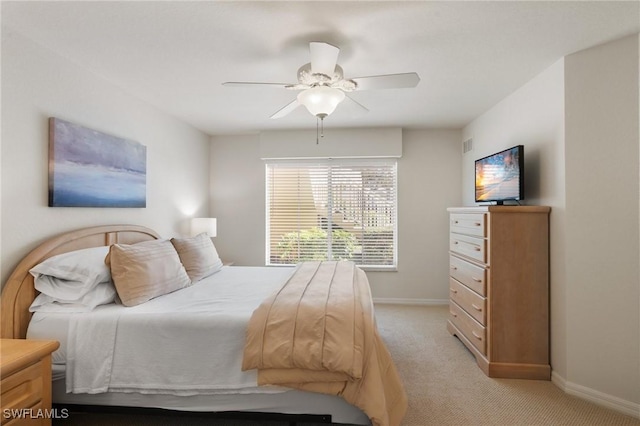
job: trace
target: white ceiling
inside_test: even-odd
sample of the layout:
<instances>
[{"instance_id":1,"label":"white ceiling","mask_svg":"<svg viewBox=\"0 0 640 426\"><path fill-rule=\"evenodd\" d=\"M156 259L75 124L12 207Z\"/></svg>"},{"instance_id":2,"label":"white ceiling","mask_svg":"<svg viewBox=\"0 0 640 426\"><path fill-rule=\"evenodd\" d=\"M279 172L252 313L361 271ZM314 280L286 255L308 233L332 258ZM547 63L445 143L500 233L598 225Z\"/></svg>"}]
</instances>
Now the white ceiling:
<instances>
[{"instance_id":1,"label":"white ceiling","mask_svg":"<svg viewBox=\"0 0 640 426\"><path fill-rule=\"evenodd\" d=\"M603 1L497 2L406 1L402 2L214 2L210 1L114 2L2 2L2 24L94 72L142 100L210 134L233 134L272 129L315 128L315 119L302 107L278 121L268 117L295 98L296 92L270 87L241 88L221 86L224 81L296 82L296 69L309 61L309 41L324 41L342 48L338 61L347 78L416 71L422 79L416 88L353 92L351 96L371 111L360 116L343 103L325 122L326 127L366 127L397 126L407 128L462 127L563 56L640 31L640 3Z\"/></svg>"}]
</instances>

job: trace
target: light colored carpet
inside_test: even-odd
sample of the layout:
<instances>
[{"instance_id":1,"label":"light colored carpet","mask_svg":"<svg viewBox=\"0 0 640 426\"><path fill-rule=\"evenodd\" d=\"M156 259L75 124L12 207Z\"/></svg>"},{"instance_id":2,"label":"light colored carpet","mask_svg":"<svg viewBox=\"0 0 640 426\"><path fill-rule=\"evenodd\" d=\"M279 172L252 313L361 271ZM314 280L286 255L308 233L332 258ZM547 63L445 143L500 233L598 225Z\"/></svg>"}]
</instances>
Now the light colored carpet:
<instances>
[{"instance_id":1,"label":"light colored carpet","mask_svg":"<svg viewBox=\"0 0 640 426\"><path fill-rule=\"evenodd\" d=\"M376 308L377 323L402 376L409 399L409 409L402 425L407 426L449 425L462 426L468 425L507 426L567 426L640 425L640 420L626 416L566 394L549 381L540 381L505 379L491 379L485 376L477 366L474 357L458 340L446 331L447 306L405 306L378 304ZM148 425L178 426L187 425L239 426L282 426L288 423L211 419L204 419L191 417L121 414L71 413L70 418L64 421L54 421L55 425L65 426Z\"/></svg>"},{"instance_id":2,"label":"light colored carpet","mask_svg":"<svg viewBox=\"0 0 640 426\"><path fill-rule=\"evenodd\" d=\"M475 359L459 340L446 332L446 322L448 310L446 306L428 307L418 306L376 305L376 314L379 327L398 367L408 393L410 407L402 425L408 426L437 425L520 425L524 426L545 425L581 426L592 425L640 425L640 420L620 414L566 394L549 381L502 379L492 379L485 376L477 366Z\"/></svg>"}]
</instances>

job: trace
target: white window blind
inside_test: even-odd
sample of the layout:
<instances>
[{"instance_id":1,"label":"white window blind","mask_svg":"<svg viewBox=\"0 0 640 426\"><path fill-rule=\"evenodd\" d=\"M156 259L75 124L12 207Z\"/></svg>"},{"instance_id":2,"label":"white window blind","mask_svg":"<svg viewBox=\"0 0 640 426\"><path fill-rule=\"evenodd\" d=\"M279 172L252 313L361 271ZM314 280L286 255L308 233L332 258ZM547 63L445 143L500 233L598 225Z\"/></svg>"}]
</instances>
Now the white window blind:
<instances>
[{"instance_id":1,"label":"white window blind","mask_svg":"<svg viewBox=\"0 0 640 426\"><path fill-rule=\"evenodd\" d=\"M267 265L293 264L308 260L351 260L359 265L372 268L396 268L397 222L397 166L395 160L360 161L354 160L327 160L323 162L302 163L278 162L267 163L266 169L267 195L266 205L267 235Z\"/></svg>"}]
</instances>

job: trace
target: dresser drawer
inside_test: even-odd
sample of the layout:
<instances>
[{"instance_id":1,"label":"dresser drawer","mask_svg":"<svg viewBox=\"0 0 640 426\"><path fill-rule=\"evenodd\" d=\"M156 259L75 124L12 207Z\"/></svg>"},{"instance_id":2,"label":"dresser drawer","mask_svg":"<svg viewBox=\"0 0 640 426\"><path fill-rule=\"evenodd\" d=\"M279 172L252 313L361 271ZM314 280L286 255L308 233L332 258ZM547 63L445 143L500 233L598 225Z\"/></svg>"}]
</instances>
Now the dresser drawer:
<instances>
[{"instance_id":1,"label":"dresser drawer","mask_svg":"<svg viewBox=\"0 0 640 426\"><path fill-rule=\"evenodd\" d=\"M450 232L464 234L482 237L486 237L486 215L481 213L476 214L472 213L463 214L461 213L452 213L450 216Z\"/></svg>"},{"instance_id":2,"label":"dresser drawer","mask_svg":"<svg viewBox=\"0 0 640 426\"><path fill-rule=\"evenodd\" d=\"M450 276L467 286L482 296L486 296L486 283L487 279L486 274L486 269L471 263L455 256L450 256Z\"/></svg>"},{"instance_id":3,"label":"dresser drawer","mask_svg":"<svg viewBox=\"0 0 640 426\"><path fill-rule=\"evenodd\" d=\"M2 379L0 386L1 390L2 409L15 409L29 407L36 405L42 399L43 391L43 384L42 375L43 367L42 360ZM5 419L3 417L3 425Z\"/></svg>"},{"instance_id":4,"label":"dresser drawer","mask_svg":"<svg viewBox=\"0 0 640 426\"><path fill-rule=\"evenodd\" d=\"M453 278L450 278L450 298L454 301L476 320L483 325L486 325L486 299Z\"/></svg>"},{"instance_id":5,"label":"dresser drawer","mask_svg":"<svg viewBox=\"0 0 640 426\"><path fill-rule=\"evenodd\" d=\"M469 237L469 236L451 233L450 236L450 251L464 255L483 263L486 263L486 242L483 238Z\"/></svg>"},{"instance_id":6,"label":"dresser drawer","mask_svg":"<svg viewBox=\"0 0 640 426\"><path fill-rule=\"evenodd\" d=\"M450 319L453 323L477 349L484 355L486 355L486 329L476 321L454 302L450 300Z\"/></svg>"}]
</instances>

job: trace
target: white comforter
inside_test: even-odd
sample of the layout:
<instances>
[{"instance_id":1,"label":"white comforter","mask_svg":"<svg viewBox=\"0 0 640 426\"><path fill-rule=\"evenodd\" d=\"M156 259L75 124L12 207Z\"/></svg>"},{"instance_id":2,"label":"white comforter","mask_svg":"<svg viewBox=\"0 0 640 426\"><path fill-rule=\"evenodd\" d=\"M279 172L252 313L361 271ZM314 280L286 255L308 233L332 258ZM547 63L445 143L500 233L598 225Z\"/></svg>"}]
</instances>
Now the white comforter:
<instances>
[{"instance_id":1,"label":"white comforter","mask_svg":"<svg viewBox=\"0 0 640 426\"><path fill-rule=\"evenodd\" d=\"M269 295L282 286L294 269L289 268L225 267L220 272L189 287L134 307L115 305L102 306L89 313L71 315L67 339L66 381L67 391L75 393L132 392L184 395L215 393L280 392L286 389L274 387L257 387L255 371L241 372L242 354L247 323L254 309Z\"/></svg>"}]
</instances>

